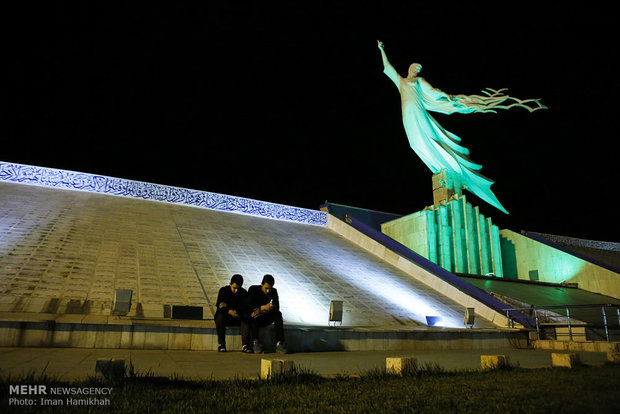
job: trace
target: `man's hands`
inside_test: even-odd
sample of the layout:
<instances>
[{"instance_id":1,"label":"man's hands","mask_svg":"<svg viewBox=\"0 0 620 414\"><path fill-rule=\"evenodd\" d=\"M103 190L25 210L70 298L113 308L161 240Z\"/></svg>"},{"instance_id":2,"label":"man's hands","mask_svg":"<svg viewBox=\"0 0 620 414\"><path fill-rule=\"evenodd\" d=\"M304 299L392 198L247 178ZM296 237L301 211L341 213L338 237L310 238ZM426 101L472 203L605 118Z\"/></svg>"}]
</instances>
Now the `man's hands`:
<instances>
[{"instance_id":1,"label":"man's hands","mask_svg":"<svg viewBox=\"0 0 620 414\"><path fill-rule=\"evenodd\" d=\"M236 310L230 310L229 309L228 314L234 318L239 318L240 316L237 312ZM221 309L227 307L227 305L225 302L221 302L217 307Z\"/></svg>"},{"instance_id":2,"label":"man's hands","mask_svg":"<svg viewBox=\"0 0 620 414\"><path fill-rule=\"evenodd\" d=\"M274 308L274 305L271 303L267 303L269 304L264 305L259 308L255 309L251 314L252 317L255 318L259 316L261 314L266 313L270 311Z\"/></svg>"},{"instance_id":3,"label":"man's hands","mask_svg":"<svg viewBox=\"0 0 620 414\"><path fill-rule=\"evenodd\" d=\"M234 318L239 318L240 316L237 312L236 310L230 310L229 309L228 314Z\"/></svg>"},{"instance_id":4,"label":"man's hands","mask_svg":"<svg viewBox=\"0 0 620 414\"><path fill-rule=\"evenodd\" d=\"M382 50L384 50L384 46L383 42L382 42L378 40L377 39L377 44L379 49Z\"/></svg>"},{"instance_id":5,"label":"man's hands","mask_svg":"<svg viewBox=\"0 0 620 414\"><path fill-rule=\"evenodd\" d=\"M252 317L255 318L264 313L266 313L270 311L275 307L272 303L267 304L255 309L251 314ZM234 318L239 318L241 315L235 310L230 310L229 309L228 314ZM221 309L227 307L227 304L224 302L222 302L217 306Z\"/></svg>"}]
</instances>

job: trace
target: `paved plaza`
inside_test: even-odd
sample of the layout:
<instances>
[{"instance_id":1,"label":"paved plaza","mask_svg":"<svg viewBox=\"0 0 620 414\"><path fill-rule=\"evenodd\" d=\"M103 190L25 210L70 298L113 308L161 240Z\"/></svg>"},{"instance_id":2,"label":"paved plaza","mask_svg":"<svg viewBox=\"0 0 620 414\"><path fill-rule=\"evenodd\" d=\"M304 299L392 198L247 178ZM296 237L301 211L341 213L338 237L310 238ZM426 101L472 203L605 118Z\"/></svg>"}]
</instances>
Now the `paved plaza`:
<instances>
[{"instance_id":1,"label":"paved plaza","mask_svg":"<svg viewBox=\"0 0 620 414\"><path fill-rule=\"evenodd\" d=\"M111 349L46 348L0 348L0 374L5 375L17 376L31 372L38 374L45 370L45 373L63 380L73 380L95 375L95 364L98 359L124 359L127 366L131 360L136 372L143 374L149 372L155 376L178 376L188 379L208 379L257 378L260 371L260 362L261 358L276 359L291 359L297 367L308 369L323 376L346 375L356 375L376 368L385 367L385 358L391 357L415 356L420 364L434 363L445 369L452 370L480 369L480 355L507 355L511 363L524 368L534 368L551 367L551 351L524 349L493 349L481 351L457 350L409 352L400 351L321 352L286 354L245 354L238 351L223 353L212 351L131 350ZM580 358L585 364L600 365L607 361L606 353L590 352L579 352Z\"/></svg>"}]
</instances>

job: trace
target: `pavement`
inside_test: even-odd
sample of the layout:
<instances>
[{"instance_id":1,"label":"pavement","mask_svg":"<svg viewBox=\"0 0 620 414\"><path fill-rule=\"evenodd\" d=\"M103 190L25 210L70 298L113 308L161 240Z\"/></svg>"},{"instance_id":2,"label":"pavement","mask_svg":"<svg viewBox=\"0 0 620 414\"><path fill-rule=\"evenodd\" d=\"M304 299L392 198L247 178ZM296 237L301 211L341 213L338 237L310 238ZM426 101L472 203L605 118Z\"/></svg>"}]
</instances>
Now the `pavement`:
<instances>
[{"instance_id":1,"label":"pavement","mask_svg":"<svg viewBox=\"0 0 620 414\"><path fill-rule=\"evenodd\" d=\"M223 353L212 351L136 350L124 349L43 348L0 348L0 376L18 377L33 372L35 377L42 373L63 380L85 379L95 374L95 362L100 359L124 359L127 366L132 363L136 372L144 374L149 373L155 376L175 376L187 379L214 379L255 378L259 377L261 358L294 360L295 366L308 369L323 376L346 375L357 375L375 368L385 367L385 358L411 356L417 357L419 364L434 363L447 370L459 370L480 369L480 355L507 355L511 363L524 368L534 368L551 367L551 351L527 349L446 350L411 352L407 351L322 352L282 354L269 353L265 354L246 354L236 350ZM578 352L582 361L589 365L602 365L607 361L605 353L591 352Z\"/></svg>"}]
</instances>

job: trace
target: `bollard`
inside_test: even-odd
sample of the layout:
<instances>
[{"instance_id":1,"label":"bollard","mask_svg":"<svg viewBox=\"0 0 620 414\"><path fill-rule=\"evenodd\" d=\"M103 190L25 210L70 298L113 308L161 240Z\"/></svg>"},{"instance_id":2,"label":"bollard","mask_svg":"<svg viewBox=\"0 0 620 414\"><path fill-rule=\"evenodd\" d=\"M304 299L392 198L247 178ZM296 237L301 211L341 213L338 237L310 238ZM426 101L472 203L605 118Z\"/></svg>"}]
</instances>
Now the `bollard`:
<instances>
[{"instance_id":1,"label":"bollard","mask_svg":"<svg viewBox=\"0 0 620 414\"><path fill-rule=\"evenodd\" d=\"M386 360L386 372L390 374L400 375L404 375L411 374L415 373L417 369L417 358L413 357L387 357Z\"/></svg>"},{"instance_id":2,"label":"bollard","mask_svg":"<svg viewBox=\"0 0 620 414\"><path fill-rule=\"evenodd\" d=\"M266 359L261 359L261 366L260 379L269 379L273 375L278 375L290 373L293 370L294 364L292 360L273 359L274 360Z\"/></svg>"},{"instance_id":3,"label":"bollard","mask_svg":"<svg viewBox=\"0 0 620 414\"><path fill-rule=\"evenodd\" d=\"M107 380L118 380L124 378L126 373L126 369L124 360L110 359L101 359L96 361L95 372L95 376L103 376Z\"/></svg>"},{"instance_id":4,"label":"bollard","mask_svg":"<svg viewBox=\"0 0 620 414\"><path fill-rule=\"evenodd\" d=\"M504 367L508 365L508 357L504 355L480 355L481 362L481 366L483 370L490 370L499 368Z\"/></svg>"},{"instance_id":5,"label":"bollard","mask_svg":"<svg viewBox=\"0 0 620 414\"><path fill-rule=\"evenodd\" d=\"M618 363L620 363L620 352L611 352L611 351L606 353L607 355L607 360L611 362Z\"/></svg>"},{"instance_id":6,"label":"bollard","mask_svg":"<svg viewBox=\"0 0 620 414\"><path fill-rule=\"evenodd\" d=\"M571 368L579 363L579 358L578 354L574 353L552 353L552 367L564 367Z\"/></svg>"}]
</instances>

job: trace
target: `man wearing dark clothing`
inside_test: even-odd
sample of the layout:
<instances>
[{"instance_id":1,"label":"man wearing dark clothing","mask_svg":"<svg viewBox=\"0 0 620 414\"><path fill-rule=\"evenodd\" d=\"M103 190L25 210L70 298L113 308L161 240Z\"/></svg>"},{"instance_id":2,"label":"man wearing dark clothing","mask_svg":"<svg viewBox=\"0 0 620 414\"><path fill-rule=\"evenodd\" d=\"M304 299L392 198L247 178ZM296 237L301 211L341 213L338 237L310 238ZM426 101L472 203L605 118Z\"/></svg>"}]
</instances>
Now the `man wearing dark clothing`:
<instances>
[{"instance_id":1,"label":"man wearing dark clothing","mask_svg":"<svg viewBox=\"0 0 620 414\"><path fill-rule=\"evenodd\" d=\"M242 352L252 352L250 345L250 330L247 321L248 294L246 290L242 288L243 283L243 279L242 275L236 274L231 277L230 285L222 287L219 291L216 303L217 310L214 317L218 339L218 352L226 352L226 342L225 332L226 326L241 326L242 348Z\"/></svg>"},{"instance_id":2,"label":"man wearing dark clothing","mask_svg":"<svg viewBox=\"0 0 620 414\"><path fill-rule=\"evenodd\" d=\"M253 353L262 353L262 346L258 339L258 335L259 327L265 327L274 322L276 341L276 352L281 353L286 353L287 351L284 345L284 338L283 319L279 307L279 299L277 291L273 286L275 282L272 275L265 275L260 285L253 285L248 289L250 316L249 321L253 343Z\"/></svg>"}]
</instances>

